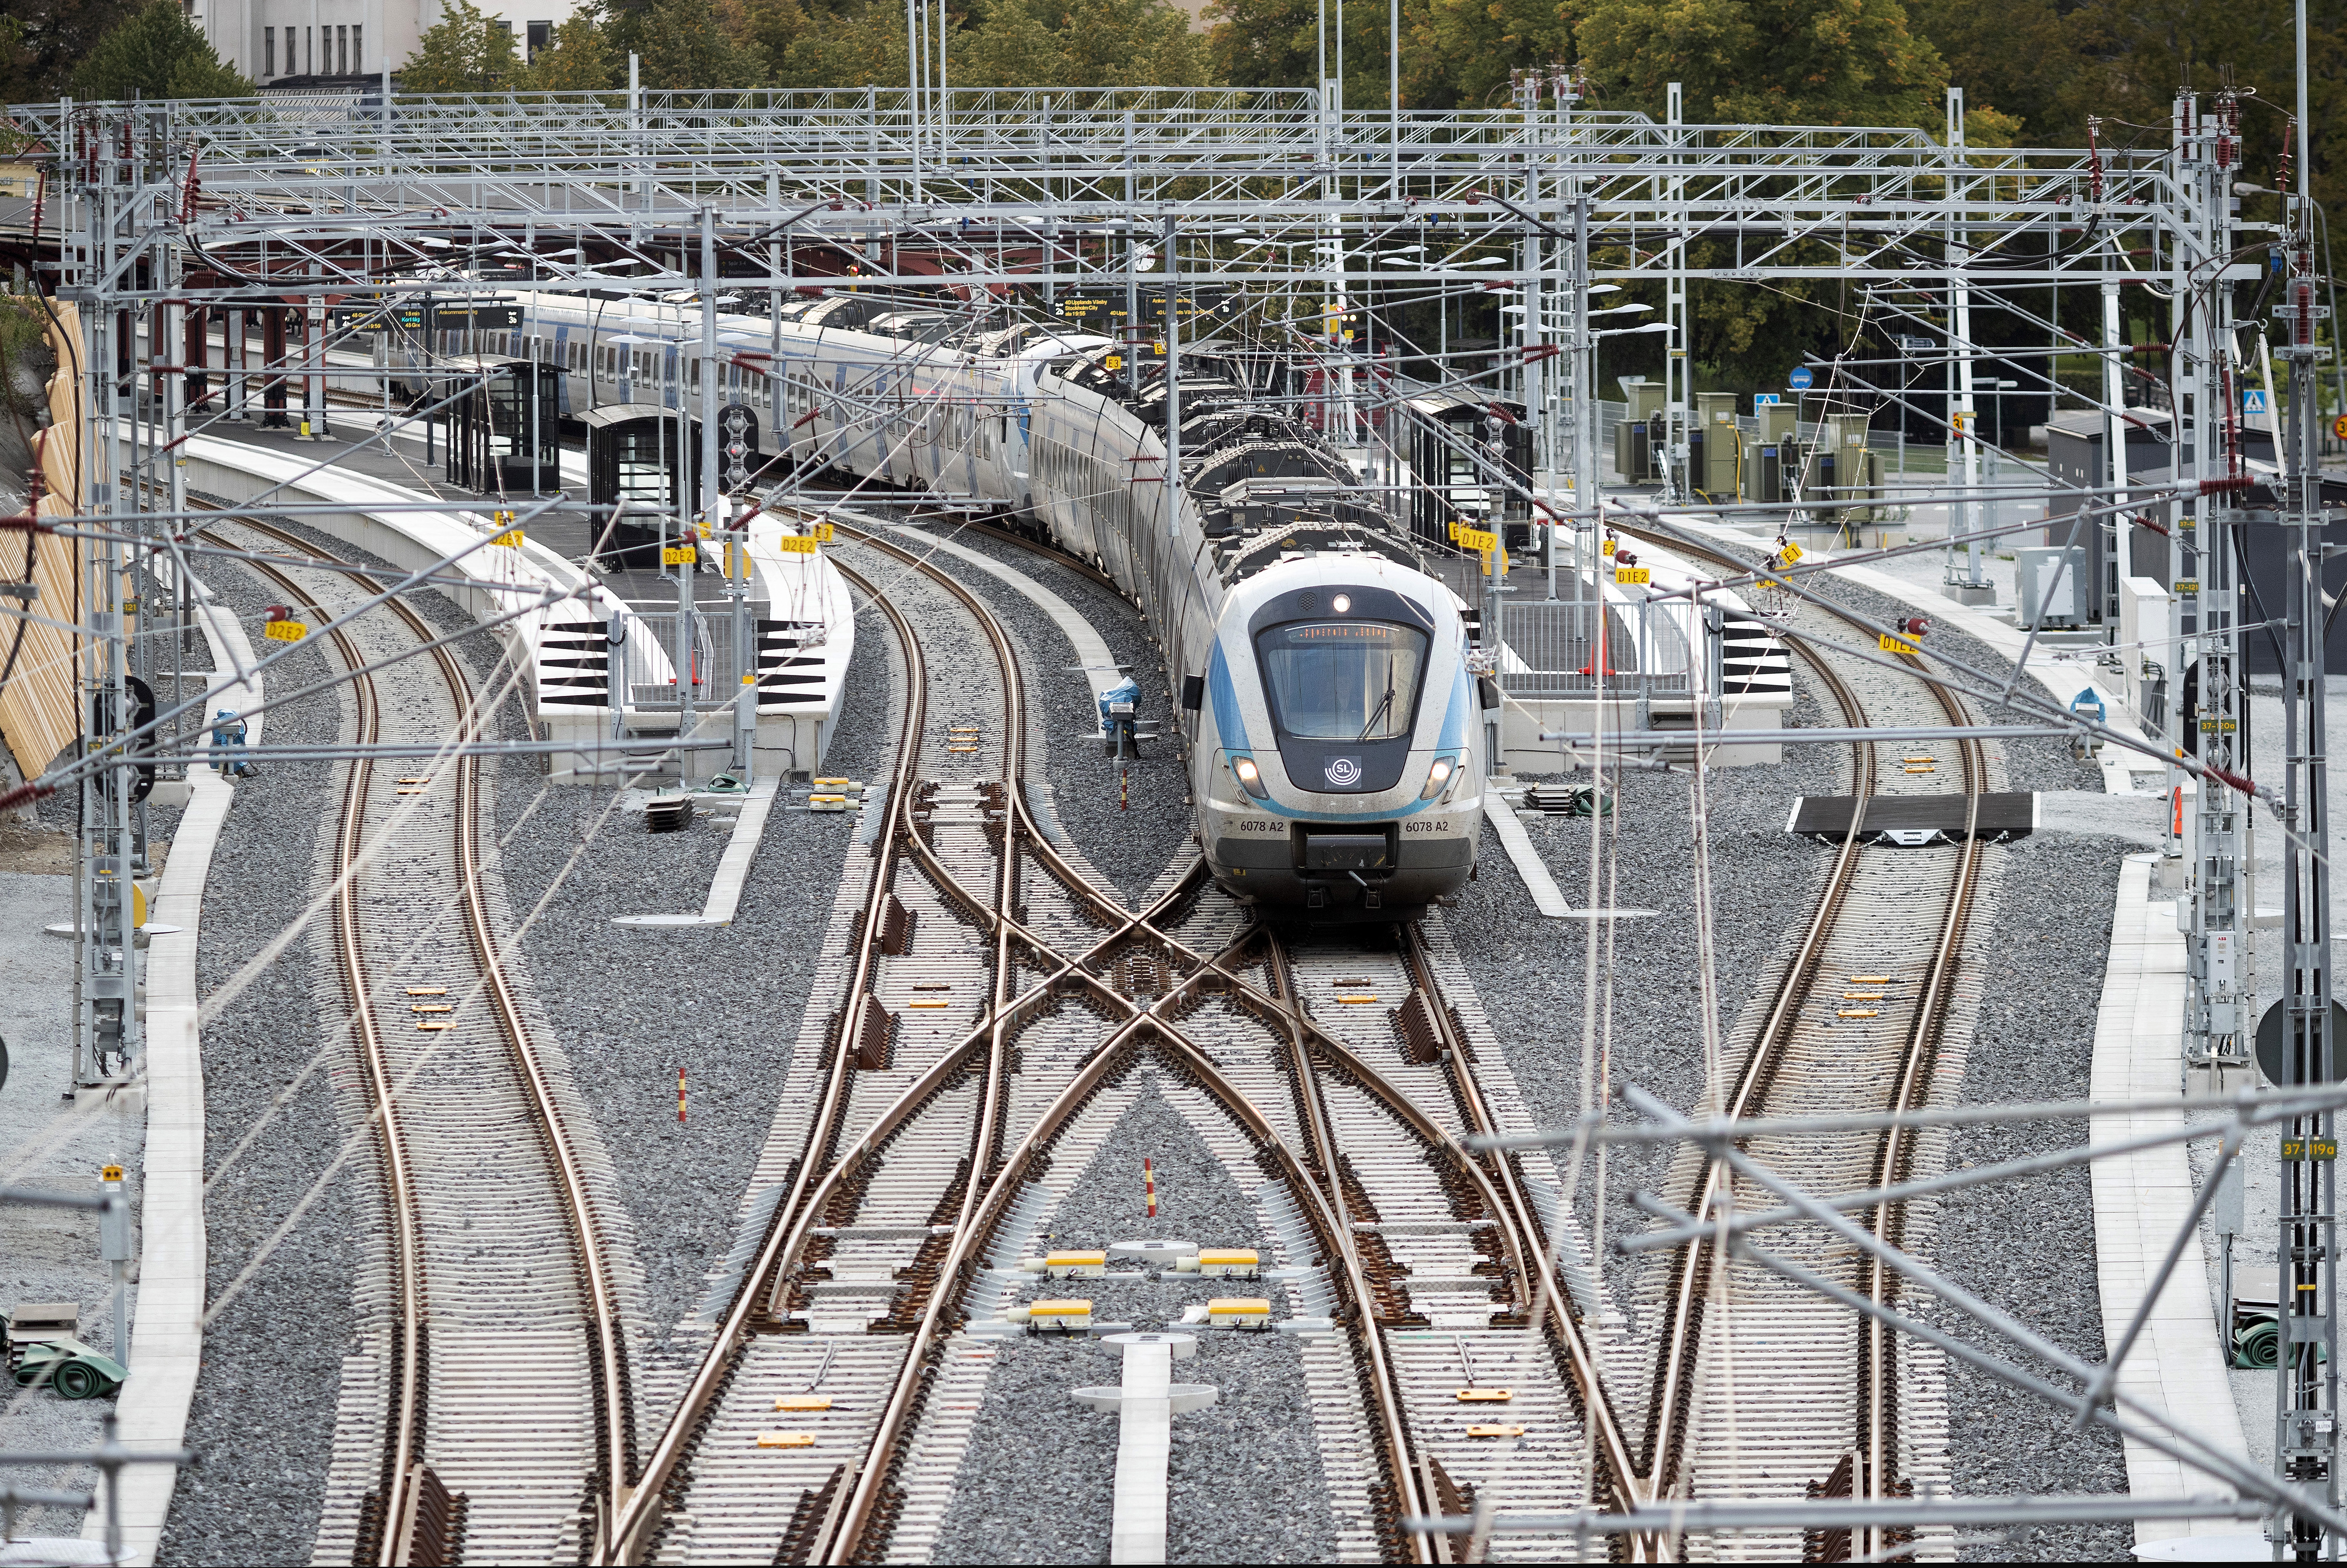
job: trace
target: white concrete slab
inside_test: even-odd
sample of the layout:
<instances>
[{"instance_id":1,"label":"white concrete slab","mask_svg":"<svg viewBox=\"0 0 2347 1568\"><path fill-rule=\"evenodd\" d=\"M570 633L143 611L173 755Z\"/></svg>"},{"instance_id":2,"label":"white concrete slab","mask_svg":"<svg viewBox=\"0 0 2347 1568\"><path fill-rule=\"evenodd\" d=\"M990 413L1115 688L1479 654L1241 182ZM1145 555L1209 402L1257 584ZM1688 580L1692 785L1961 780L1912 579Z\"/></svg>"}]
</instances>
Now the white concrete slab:
<instances>
[{"instance_id":1,"label":"white concrete slab","mask_svg":"<svg viewBox=\"0 0 2347 1568\"><path fill-rule=\"evenodd\" d=\"M770 776L754 782L736 817L729 842L717 868L702 911L698 916L653 914L614 917L613 923L628 926L658 927L712 926L730 924L736 912L750 867L780 786L780 778Z\"/></svg>"},{"instance_id":2,"label":"white concrete slab","mask_svg":"<svg viewBox=\"0 0 2347 1568\"><path fill-rule=\"evenodd\" d=\"M2119 881L2106 980L2097 1016L2091 1070L2091 1098L2099 1102L2135 1102L2143 1109L2093 1121L2091 1143L2106 1145L2183 1125L2182 1111L2166 1106L2181 1093L2181 1024L2185 998L2184 942L2174 923L2174 904L2148 897L2155 854L2127 856ZM2120 1390L2245 1465L2250 1459L2229 1385L2209 1296L2202 1247L2196 1226L2140 1337L2117 1374ZM2098 1286L2107 1353L2116 1348L2150 1289L2151 1281L2189 1214L2196 1190L2185 1148L2179 1143L2096 1160L2091 1169ZM2231 1489L2176 1459L2131 1440L2124 1445L2130 1495L2141 1498L2227 1495ZM2238 1520L2138 1522L2138 1544L2185 1535L2237 1536Z\"/></svg>"},{"instance_id":3,"label":"white concrete slab","mask_svg":"<svg viewBox=\"0 0 2347 1568\"><path fill-rule=\"evenodd\" d=\"M1486 789L1484 798L1486 816L1530 892L1538 913L1547 917L1563 917L1573 914L1510 804L1495 790Z\"/></svg>"},{"instance_id":4,"label":"white concrete slab","mask_svg":"<svg viewBox=\"0 0 2347 1568\"><path fill-rule=\"evenodd\" d=\"M1103 1344L1122 1353L1122 1377L1119 1388L1083 1388L1071 1391L1075 1400L1097 1409L1113 1409L1120 1415L1120 1439L1112 1483L1112 1564L1162 1564L1167 1561L1171 1417L1214 1404L1218 1391L1210 1386L1173 1382L1172 1362L1195 1355L1195 1338L1192 1335L1159 1332L1112 1334Z\"/></svg>"},{"instance_id":5,"label":"white concrete slab","mask_svg":"<svg viewBox=\"0 0 2347 1568\"><path fill-rule=\"evenodd\" d=\"M231 781L198 762L188 769L191 795L172 841L149 926L166 922L174 929L153 937L149 949L146 1072L148 1086L140 1259L128 1377L117 1400L120 1440L133 1450L170 1452L182 1445L201 1359L209 1256L204 1206L205 1101L196 962L208 868L235 790ZM120 1482L121 1563L143 1567L155 1561L176 1481L177 1466L158 1463L126 1467ZM251 671L256 659L242 626L198 586L198 620L218 671ZM256 704L262 699L261 676L247 673L214 706ZM102 1541L107 1512L102 1501L85 1520L83 1539ZM248 718L248 744L258 742L265 714Z\"/></svg>"}]
</instances>

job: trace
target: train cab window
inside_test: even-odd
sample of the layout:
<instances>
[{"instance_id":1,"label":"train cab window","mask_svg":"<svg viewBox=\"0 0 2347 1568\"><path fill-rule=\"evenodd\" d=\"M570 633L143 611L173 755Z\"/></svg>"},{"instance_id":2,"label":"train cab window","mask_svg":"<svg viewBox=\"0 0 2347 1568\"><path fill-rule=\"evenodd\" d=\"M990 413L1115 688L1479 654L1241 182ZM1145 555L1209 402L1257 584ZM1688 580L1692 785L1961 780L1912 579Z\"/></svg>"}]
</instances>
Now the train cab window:
<instances>
[{"instance_id":1,"label":"train cab window","mask_svg":"<svg viewBox=\"0 0 2347 1568\"><path fill-rule=\"evenodd\" d=\"M1355 742L1389 740L1407 733L1413 720L1430 640L1424 630L1387 622L1332 620L1291 623L1266 629L1255 640L1272 717L1283 734L1298 739Z\"/></svg>"}]
</instances>

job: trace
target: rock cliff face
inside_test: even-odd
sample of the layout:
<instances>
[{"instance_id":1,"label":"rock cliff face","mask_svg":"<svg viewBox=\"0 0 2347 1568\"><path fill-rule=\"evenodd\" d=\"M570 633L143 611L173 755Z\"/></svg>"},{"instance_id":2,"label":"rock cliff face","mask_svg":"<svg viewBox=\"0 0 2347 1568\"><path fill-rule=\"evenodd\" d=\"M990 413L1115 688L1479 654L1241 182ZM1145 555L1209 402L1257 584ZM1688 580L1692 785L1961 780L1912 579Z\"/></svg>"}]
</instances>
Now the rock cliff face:
<instances>
[{"instance_id":1,"label":"rock cliff face","mask_svg":"<svg viewBox=\"0 0 2347 1568\"><path fill-rule=\"evenodd\" d=\"M46 383L56 368L56 355L44 338L46 318L27 296L0 296L0 498L9 502L8 510L20 509L33 463L30 443L31 433L46 423Z\"/></svg>"}]
</instances>

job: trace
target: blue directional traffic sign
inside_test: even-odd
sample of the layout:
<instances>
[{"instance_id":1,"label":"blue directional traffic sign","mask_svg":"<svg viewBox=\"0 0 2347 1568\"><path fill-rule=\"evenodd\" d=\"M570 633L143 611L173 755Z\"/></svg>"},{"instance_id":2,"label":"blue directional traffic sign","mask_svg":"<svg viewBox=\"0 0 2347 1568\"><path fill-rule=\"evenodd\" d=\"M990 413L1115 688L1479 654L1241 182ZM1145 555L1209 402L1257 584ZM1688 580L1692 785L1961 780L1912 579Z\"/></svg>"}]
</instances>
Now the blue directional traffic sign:
<instances>
[{"instance_id":1,"label":"blue directional traffic sign","mask_svg":"<svg viewBox=\"0 0 2347 1568\"><path fill-rule=\"evenodd\" d=\"M1795 367L1788 376L1788 384L1794 391L1803 391L1808 389L1813 384L1813 374L1808 367Z\"/></svg>"}]
</instances>

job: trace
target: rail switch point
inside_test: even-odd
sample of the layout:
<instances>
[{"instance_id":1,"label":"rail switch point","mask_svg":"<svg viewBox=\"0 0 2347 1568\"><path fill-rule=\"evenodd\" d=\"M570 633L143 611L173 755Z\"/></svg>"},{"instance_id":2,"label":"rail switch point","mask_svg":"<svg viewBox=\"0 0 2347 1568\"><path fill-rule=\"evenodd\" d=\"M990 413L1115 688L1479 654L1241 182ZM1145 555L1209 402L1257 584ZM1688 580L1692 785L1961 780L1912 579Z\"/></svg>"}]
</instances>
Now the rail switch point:
<instances>
[{"instance_id":1,"label":"rail switch point","mask_svg":"<svg viewBox=\"0 0 2347 1568\"><path fill-rule=\"evenodd\" d=\"M1119 1242L1112 1245L1109 1250L1112 1255L1121 1259L1134 1259L1151 1266L1180 1268L1182 1259L1199 1254L1198 1244L1172 1238L1156 1238Z\"/></svg>"}]
</instances>

